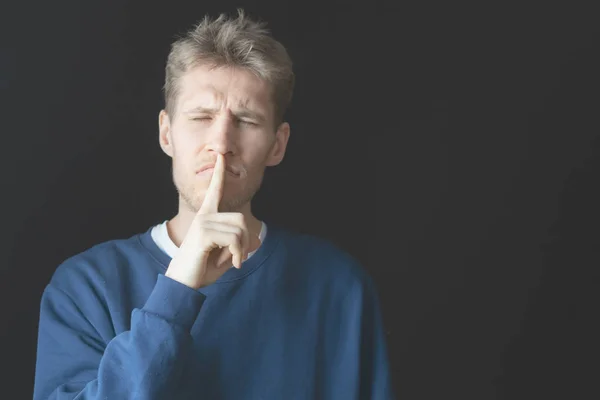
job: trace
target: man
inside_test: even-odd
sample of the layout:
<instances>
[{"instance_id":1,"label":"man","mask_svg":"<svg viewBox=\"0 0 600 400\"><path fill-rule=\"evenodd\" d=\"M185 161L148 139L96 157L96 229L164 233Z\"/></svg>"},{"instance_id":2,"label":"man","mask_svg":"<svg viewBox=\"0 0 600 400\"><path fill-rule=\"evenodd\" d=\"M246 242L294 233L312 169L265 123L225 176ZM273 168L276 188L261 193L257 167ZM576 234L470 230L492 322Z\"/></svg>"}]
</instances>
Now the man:
<instances>
[{"instance_id":1,"label":"man","mask_svg":"<svg viewBox=\"0 0 600 400\"><path fill-rule=\"evenodd\" d=\"M161 148L173 161L173 176L179 195L178 215L131 238L101 243L69 259L59 266L42 295L34 399L341 399L388 399L392 397L384 334L375 288L371 279L352 257L325 241L306 235L296 234L258 220L251 212L251 201L260 186L265 168L282 162L291 129L282 119L295 85L292 64L284 47L272 38L263 25L248 18L241 10L236 18L205 19L173 45L166 64L165 109L159 114L159 139Z\"/></svg>"}]
</instances>

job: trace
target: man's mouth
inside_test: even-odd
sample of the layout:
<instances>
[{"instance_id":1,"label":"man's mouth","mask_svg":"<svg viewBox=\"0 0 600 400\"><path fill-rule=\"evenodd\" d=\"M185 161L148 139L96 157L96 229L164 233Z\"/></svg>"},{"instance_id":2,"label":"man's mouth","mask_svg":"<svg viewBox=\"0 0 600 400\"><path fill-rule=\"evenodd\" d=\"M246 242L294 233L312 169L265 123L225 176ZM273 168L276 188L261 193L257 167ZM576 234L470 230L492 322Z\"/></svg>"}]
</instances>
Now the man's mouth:
<instances>
[{"instance_id":1,"label":"man's mouth","mask_svg":"<svg viewBox=\"0 0 600 400\"><path fill-rule=\"evenodd\" d=\"M210 175L213 173L215 164L214 163L212 164L208 164L201 167L196 173L198 175ZM233 176L238 177L241 175L234 169L229 166L226 166L226 173Z\"/></svg>"}]
</instances>

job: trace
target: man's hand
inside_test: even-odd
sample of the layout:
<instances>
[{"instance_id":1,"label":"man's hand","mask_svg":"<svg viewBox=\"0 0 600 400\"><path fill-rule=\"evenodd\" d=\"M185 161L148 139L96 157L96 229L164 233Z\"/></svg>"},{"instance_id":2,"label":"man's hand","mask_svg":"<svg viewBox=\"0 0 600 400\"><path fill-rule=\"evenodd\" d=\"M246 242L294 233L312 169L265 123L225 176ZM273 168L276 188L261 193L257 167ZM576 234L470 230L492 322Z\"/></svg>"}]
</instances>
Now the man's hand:
<instances>
[{"instance_id":1,"label":"man's hand","mask_svg":"<svg viewBox=\"0 0 600 400\"><path fill-rule=\"evenodd\" d=\"M243 215L239 213L218 213L218 207L222 197L226 170L224 155L218 154L212 177L203 202L198 212L194 218L176 256L172 260L165 274L168 277L194 289L198 289L213 283L232 265L239 269L249 252L256 250L260 245L260 240L256 236L249 233Z\"/></svg>"}]
</instances>

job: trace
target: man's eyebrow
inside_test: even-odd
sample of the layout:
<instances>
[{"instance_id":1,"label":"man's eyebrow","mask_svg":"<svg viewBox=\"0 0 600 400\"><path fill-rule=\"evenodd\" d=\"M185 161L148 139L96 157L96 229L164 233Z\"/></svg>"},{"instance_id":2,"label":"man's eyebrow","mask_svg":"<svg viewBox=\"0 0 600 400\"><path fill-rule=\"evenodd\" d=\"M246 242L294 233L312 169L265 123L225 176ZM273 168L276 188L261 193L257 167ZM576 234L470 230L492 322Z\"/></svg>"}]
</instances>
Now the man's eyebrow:
<instances>
[{"instance_id":1,"label":"man's eyebrow","mask_svg":"<svg viewBox=\"0 0 600 400\"><path fill-rule=\"evenodd\" d=\"M239 118L243 118L243 117L256 119L260 121L264 121L265 117L261 113L257 112L245 107L242 107L237 110L233 111L234 115ZM215 108L208 107L202 106L194 107L183 112L186 114L205 113L212 114L218 112L219 110Z\"/></svg>"},{"instance_id":2,"label":"man's eyebrow","mask_svg":"<svg viewBox=\"0 0 600 400\"><path fill-rule=\"evenodd\" d=\"M254 111L247 108L240 108L240 109L233 112L235 116L239 118L241 117L245 117L255 119L260 121L264 121L265 117L260 113Z\"/></svg>"},{"instance_id":3,"label":"man's eyebrow","mask_svg":"<svg viewBox=\"0 0 600 400\"><path fill-rule=\"evenodd\" d=\"M218 109L207 107L201 106L197 106L184 111L184 113L188 114L197 113L214 113L219 110Z\"/></svg>"}]
</instances>

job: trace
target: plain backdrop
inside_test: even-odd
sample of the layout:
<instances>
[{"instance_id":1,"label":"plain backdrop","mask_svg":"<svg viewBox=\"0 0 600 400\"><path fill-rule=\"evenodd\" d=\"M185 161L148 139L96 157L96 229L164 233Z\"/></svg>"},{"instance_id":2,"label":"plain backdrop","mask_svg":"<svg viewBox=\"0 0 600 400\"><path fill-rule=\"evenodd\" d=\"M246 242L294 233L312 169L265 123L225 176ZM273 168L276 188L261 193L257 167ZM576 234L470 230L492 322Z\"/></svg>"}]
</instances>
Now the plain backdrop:
<instances>
[{"instance_id":1,"label":"plain backdrop","mask_svg":"<svg viewBox=\"0 0 600 400\"><path fill-rule=\"evenodd\" d=\"M106 1L5 3L0 39L1 175L3 221L0 272L0 333L3 391L2 398L31 399L40 295L59 262L102 241L127 237L175 215L177 202L168 157L159 149L157 123L161 107L165 60L172 40L207 13L234 12L237 6L268 22L273 33L288 48L296 66L297 86L288 118L293 131L284 163L269 171L254 204L257 216L292 229L326 237L357 257L375 280L381 300L394 382L399 399L498 399L599 398L598 304L600 283L598 241L600 167L599 128L599 30L593 2L520 2L518 6L435 2L179 2Z\"/></svg>"}]
</instances>

